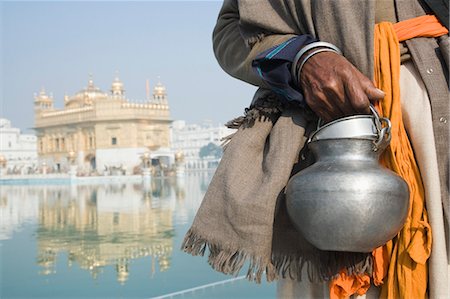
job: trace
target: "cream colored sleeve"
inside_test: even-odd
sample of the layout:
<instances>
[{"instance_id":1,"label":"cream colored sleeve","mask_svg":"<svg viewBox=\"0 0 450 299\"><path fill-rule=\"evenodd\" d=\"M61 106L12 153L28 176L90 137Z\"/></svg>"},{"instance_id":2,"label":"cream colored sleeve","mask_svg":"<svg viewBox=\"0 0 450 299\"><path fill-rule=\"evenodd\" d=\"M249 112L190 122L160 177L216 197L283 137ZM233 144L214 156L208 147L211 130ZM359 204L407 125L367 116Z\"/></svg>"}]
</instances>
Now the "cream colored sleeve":
<instances>
[{"instance_id":1,"label":"cream colored sleeve","mask_svg":"<svg viewBox=\"0 0 450 299\"><path fill-rule=\"evenodd\" d=\"M258 42L251 48L247 46L240 32L239 25L239 10L237 0L224 0L222 8L219 14L218 20L213 32L213 47L216 58L221 67L230 75L241 80L260 87L268 87L252 69L252 61L258 54L295 36L291 34L280 34L268 35Z\"/></svg>"}]
</instances>

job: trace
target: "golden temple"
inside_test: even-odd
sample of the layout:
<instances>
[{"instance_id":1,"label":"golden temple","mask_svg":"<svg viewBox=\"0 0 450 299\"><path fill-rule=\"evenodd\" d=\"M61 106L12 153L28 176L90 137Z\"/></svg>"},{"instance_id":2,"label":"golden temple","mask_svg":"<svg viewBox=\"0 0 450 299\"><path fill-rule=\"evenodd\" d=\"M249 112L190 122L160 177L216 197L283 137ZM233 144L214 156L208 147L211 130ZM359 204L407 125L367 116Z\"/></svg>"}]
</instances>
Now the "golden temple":
<instances>
[{"instance_id":1,"label":"golden temple","mask_svg":"<svg viewBox=\"0 0 450 299\"><path fill-rule=\"evenodd\" d=\"M143 153L151 151L152 158L157 157L166 157L173 160L173 155L170 150L169 124L171 124L170 111L165 87L159 82L154 88L152 97L143 102L133 102L126 98L124 85L117 75L113 82L109 93L104 92L94 84L92 77L89 79L87 87L73 95L64 97L64 106L61 110L54 108L54 99L43 90L34 97L35 121L35 129L38 139L37 147L40 162L56 172L62 172L68 169L71 155L81 175L96 174L102 174L112 167L119 167L127 174L131 174L140 164Z\"/></svg>"}]
</instances>

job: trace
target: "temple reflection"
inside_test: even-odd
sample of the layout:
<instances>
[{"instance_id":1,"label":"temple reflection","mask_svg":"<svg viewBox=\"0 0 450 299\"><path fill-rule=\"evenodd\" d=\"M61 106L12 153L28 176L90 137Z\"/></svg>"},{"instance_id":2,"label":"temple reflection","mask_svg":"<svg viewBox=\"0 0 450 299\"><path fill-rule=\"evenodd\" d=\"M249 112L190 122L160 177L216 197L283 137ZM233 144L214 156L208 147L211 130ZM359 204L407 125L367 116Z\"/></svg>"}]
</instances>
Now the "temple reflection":
<instances>
[{"instance_id":1,"label":"temple reflection","mask_svg":"<svg viewBox=\"0 0 450 299\"><path fill-rule=\"evenodd\" d=\"M173 217L176 197L170 182L163 180L153 180L149 190L140 185L123 184L91 186L74 186L70 189L56 189L46 190L39 202L38 214L37 245L38 249L37 262L41 267L41 274L46 275L55 273L55 266L58 258L62 258L62 253L66 253L68 267L75 263L81 268L89 271L94 279L101 273L103 267L111 265L116 269L118 282L125 283L129 276L129 265L132 260L144 257L152 257L149 266L153 274L158 271L165 271L170 268L174 234Z\"/></svg>"},{"instance_id":2,"label":"temple reflection","mask_svg":"<svg viewBox=\"0 0 450 299\"><path fill-rule=\"evenodd\" d=\"M32 238L36 240L35 260L38 266L38 273L44 276L53 275L63 275L63 269L70 267L77 267L89 272L94 279L102 275L106 267L115 271L117 281L123 284L133 277L132 270L132 263L143 263L152 277L171 268L176 228L188 226L200 204L207 186L211 179L212 173L196 172L187 176L186 180L174 179L153 179L145 184L117 183L89 185L2 185L0 189L0 241L9 239L26 227L33 227Z\"/></svg>"}]
</instances>

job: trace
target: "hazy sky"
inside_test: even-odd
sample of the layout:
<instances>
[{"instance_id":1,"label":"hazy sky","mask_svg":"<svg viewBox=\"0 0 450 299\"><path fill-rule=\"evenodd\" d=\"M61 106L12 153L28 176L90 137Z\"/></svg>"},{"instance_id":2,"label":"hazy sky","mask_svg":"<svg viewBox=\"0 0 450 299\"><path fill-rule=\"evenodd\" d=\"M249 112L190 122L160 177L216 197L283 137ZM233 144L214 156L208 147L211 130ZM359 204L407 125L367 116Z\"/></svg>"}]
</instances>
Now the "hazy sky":
<instances>
[{"instance_id":1,"label":"hazy sky","mask_svg":"<svg viewBox=\"0 0 450 299\"><path fill-rule=\"evenodd\" d=\"M32 128L34 123L33 104L33 94L44 87L48 93L53 92L56 107L62 108L64 94L72 95L87 86L89 74L93 74L94 84L108 92L117 70L125 86L126 94L130 99L143 101L146 96L145 82L148 78L152 89L159 79L166 86L173 120L183 119L190 123L201 123L205 118L221 124L241 114L252 98L254 87L230 77L222 71L215 60L212 49L211 35L222 1L158 1L126 2L112 1L92 2L88 1L66 2L40 2L0 1L0 42L1 71L0 84L1 96L0 116L10 119L16 127L23 129Z\"/></svg>"}]
</instances>

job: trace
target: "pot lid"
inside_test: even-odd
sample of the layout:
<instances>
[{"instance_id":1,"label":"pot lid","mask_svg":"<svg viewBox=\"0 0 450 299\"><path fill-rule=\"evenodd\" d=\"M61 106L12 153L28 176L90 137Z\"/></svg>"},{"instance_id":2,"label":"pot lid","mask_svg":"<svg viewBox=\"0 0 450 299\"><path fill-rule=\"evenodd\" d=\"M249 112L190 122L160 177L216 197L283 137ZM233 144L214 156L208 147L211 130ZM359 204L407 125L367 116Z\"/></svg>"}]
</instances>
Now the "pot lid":
<instances>
[{"instance_id":1,"label":"pot lid","mask_svg":"<svg viewBox=\"0 0 450 299\"><path fill-rule=\"evenodd\" d=\"M320 140L329 139L355 138L359 139L363 139L378 140L378 131L375 122L375 117L371 115L356 115L354 116L350 116L338 119L328 123L320 127L314 132L312 134L309 140L309 142Z\"/></svg>"}]
</instances>

